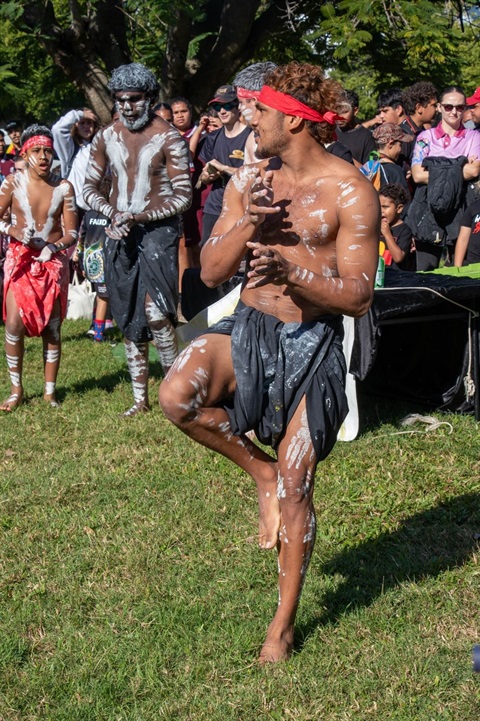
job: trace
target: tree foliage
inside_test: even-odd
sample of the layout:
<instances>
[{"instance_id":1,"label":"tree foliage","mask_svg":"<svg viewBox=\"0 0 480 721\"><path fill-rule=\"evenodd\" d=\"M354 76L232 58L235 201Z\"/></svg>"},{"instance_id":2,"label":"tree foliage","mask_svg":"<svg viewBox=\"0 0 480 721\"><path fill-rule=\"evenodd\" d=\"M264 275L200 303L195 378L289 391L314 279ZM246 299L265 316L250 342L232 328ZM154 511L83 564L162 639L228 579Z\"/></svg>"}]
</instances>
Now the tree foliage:
<instances>
[{"instance_id":1,"label":"tree foliage","mask_svg":"<svg viewBox=\"0 0 480 721\"><path fill-rule=\"evenodd\" d=\"M230 0L172 0L37 0L8 0L0 6L0 66L2 114L53 120L66 108L88 104L105 120L109 118L111 102L106 86L108 75L115 66L132 60L144 62L161 78L162 101L179 94L189 97L198 111L203 108L217 86L231 79L240 68L251 62L267 59L282 63L293 59L318 63L359 93L365 111L373 110L377 91L392 85L405 86L420 79L430 79L438 85L464 81L469 91L479 84L473 60L478 53L480 3L469 0Z\"/></svg>"}]
</instances>

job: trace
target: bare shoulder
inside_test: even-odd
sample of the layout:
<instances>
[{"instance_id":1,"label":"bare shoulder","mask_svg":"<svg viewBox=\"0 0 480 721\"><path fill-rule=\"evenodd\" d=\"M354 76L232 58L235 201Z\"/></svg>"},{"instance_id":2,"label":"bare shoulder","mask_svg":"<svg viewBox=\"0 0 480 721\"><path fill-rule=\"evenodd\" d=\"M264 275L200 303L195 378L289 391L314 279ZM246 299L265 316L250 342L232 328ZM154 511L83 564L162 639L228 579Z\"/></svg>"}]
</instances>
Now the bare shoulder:
<instances>
[{"instance_id":1,"label":"bare shoulder","mask_svg":"<svg viewBox=\"0 0 480 721\"><path fill-rule=\"evenodd\" d=\"M379 204L378 195L372 184L355 166L332 155L332 161L325 173L319 179L318 185L324 184L325 188L334 199L339 210L351 207L360 201L364 205L377 207Z\"/></svg>"},{"instance_id":2,"label":"bare shoulder","mask_svg":"<svg viewBox=\"0 0 480 721\"><path fill-rule=\"evenodd\" d=\"M15 179L18 174L19 173L11 173L6 176L2 182L0 187L0 191L3 193L7 193L8 192L14 187L14 183Z\"/></svg>"},{"instance_id":3,"label":"bare shoulder","mask_svg":"<svg viewBox=\"0 0 480 721\"><path fill-rule=\"evenodd\" d=\"M74 196L75 192L73 186L71 182L52 172L48 181L48 185L53 189L57 189L63 197L70 195Z\"/></svg>"}]
</instances>

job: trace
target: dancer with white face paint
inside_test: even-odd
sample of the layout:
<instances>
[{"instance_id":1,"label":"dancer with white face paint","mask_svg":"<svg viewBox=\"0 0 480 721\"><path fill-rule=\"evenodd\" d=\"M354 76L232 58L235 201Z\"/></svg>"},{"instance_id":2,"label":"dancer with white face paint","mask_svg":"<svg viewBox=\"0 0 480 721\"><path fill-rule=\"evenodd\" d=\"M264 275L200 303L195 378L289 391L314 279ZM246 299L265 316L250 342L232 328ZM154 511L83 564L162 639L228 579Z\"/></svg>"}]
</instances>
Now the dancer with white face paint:
<instances>
[{"instance_id":1,"label":"dancer with white face paint","mask_svg":"<svg viewBox=\"0 0 480 721\"><path fill-rule=\"evenodd\" d=\"M379 201L375 190L354 166L328 153L323 146L331 141L335 130L335 110L344 95L341 87L315 66L292 63L268 73L251 122L257 141L257 153L268 160L238 170L226 188L222 213L202 252L202 278L208 286L216 286L232 276L247 253L247 274L240 301L232 317L223 319L181 353L160 389L160 402L168 418L190 437L229 458L252 476L257 486L259 509L259 545L265 549L278 548L279 603L259 656L261 664L288 659L293 649L295 615L315 538L313 489L316 466L331 451L348 408L344 388L346 368L342 350L342 314L356 317L366 313L372 301L380 225ZM268 455L246 435L252 429L260 441L273 447L276 457Z\"/></svg>"},{"instance_id":2,"label":"dancer with white face paint","mask_svg":"<svg viewBox=\"0 0 480 721\"><path fill-rule=\"evenodd\" d=\"M109 83L119 117L111 125L97 133L92 145L90 163L84 188L84 198L88 206L111 219L104 250L106 283L113 317L125 336L126 354L133 387L134 405L122 415L130 417L150 409L148 394L148 342L153 339L165 373L169 370L177 354L175 328L178 300L178 216L190 206L192 193L187 145L175 128L152 111L159 88L154 75L141 64L132 63L116 68ZM109 199L105 199L99 191L101 181L109 166L112 174L112 188Z\"/></svg>"},{"instance_id":3,"label":"dancer with white face paint","mask_svg":"<svg viewBox=\"0 0 480 721\"><path fill-rule=\"evenodd\" d=\"M255 113L256 107L256 102L264 82L265 75L276 68L276 64L269 61L249 65L238 73L235 77L233 81L239 103L239 108L242 116L247 126L251 127L251 121ZM249 164L257 161L255 136L253 132L246 140L244 152L244 163Z\"/></svg>"},{"instance_id":4,"label":"dancer with white face paint","mask_svg":"<svg viewBox=\"0 0 480 721\"><path fill-rule=\"evenodd\" d=\"M25 335L42 337L43 343L45 385L43 398L53 407L58 406L55 390L61 352L60 325L66 313L68 286L68 262L64 250L75 243L77 238L77 218L74 190L71 183L51 173L53 157L53 136L46 126L32 125L22 133L20 154L27 164L26 169L8 176L0 188L0 218L10 211L11 223L0 221L0 231L7 233L11 239L6 258L3 314L5 321L5 348L11 383L11 394L0 406L0 410L11 411L23 401L22 373Z\"/></svg>"}]
</instances>

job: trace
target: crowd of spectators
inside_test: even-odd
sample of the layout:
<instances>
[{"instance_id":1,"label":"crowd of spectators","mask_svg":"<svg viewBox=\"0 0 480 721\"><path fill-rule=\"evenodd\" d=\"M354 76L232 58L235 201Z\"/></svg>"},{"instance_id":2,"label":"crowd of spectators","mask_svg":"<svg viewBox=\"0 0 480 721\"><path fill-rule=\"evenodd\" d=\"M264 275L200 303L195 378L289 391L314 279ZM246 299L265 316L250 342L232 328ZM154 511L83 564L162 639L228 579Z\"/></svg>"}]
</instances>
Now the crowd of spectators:
<instances>
[{"instance_id":1,"label":"crowd of spectators","mask_svg":"<svg viewBox=\"0 0 480 721\"><path fill-rule=\"evenodd\" d=\"M384 211L380 247L385 249L385 262L393 268L414 271L435 269L441 264L460 266L480 261L480 204L477 183L480 173L480 87L468 97L458 85L452 85L439 92L431 82L420 81L404 89L393 87L378 94L376 116L361 120L358 93L345 88L344 103L338 110L336 138L326 149L358 167L376 185ZM192 206L182 215L179 251L180 318L188 320L231 288L207 289L200 280L200 248L210 235L222 208L223 193L230 178L241 166L255 160L255 136L249 124L265 74L276 66L272 63L255 63L241 71L230 84L222 85L197 119L189 98L178 96L154 106L153 111L175 127L188 145L193 195ZM69 110L53 124L55 171L74 185L79 221L79 246L69 254L82 273L85 232L85 215L89 210L82 194L92 139L100 127L100 121L92 109ZM20 154L22 125L18 120L9 120L0 131L0 181L15 172L22 172L24 162ZM102 341L105 322L112 326L106 310L107 292L102 279L99 312L89 334ZM0 281L9 236L0 236ZM401 223L401 247L391 252L398 239L395 230ZM387 207L396 209L393 225ZM101 224L96 226L96 240L103 229Z\"/></svg>"}]
</instances>

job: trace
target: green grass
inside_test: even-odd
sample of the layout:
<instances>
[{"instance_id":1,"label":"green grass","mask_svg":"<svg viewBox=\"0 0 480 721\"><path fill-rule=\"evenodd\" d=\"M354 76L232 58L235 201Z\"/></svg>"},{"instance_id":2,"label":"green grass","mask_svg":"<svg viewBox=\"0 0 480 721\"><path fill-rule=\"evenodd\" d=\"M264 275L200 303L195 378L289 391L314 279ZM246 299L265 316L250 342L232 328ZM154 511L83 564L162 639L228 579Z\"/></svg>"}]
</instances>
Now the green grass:
<instances>
[{"instance_id":1,"label":"green grass","mask_svg":"<svg viewBox=\"0 0 480 721\"><path fill-rule=\"evenodd\" d=\"M254 663L277 601L275 554L258 551L254 538L257 525L256 494L251 480L231 463L188 440L166 421L156 403L152 413L124 421L117 415L131 405L131 389L122 354L84 338L85 322L64 323L64 349L58 387L61 409L49 409L42 404L41 352L39 339L27 340L25 371L26 403L14 413L0 416L0 721L159 721L287 720L364 721L475 721L480 710L480 677L471 672L471 648L479 642L480 558L477 538L480 533L480 466L478 426L471 416L447 415L454 432L443 426L434 432L398 435L401 407L373 401L363 405L363 433L356 442L338 445L316 474L318 537L298 616L295 654L288 663L262 669ZM153 363L150 392L154 402L161 376L158 363ZM9 394L5 360L0 360L0 392Z\"/></svg>"}]
</instances>

